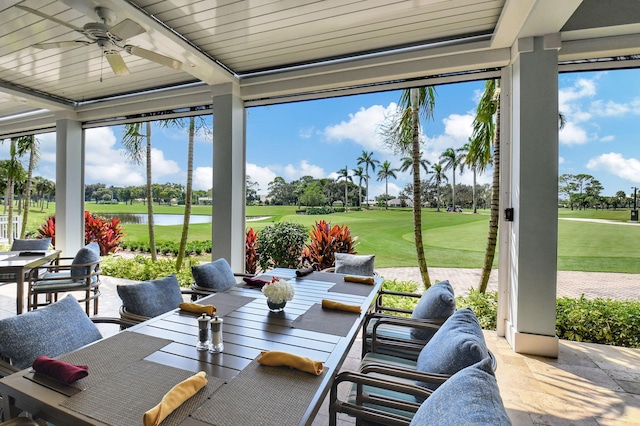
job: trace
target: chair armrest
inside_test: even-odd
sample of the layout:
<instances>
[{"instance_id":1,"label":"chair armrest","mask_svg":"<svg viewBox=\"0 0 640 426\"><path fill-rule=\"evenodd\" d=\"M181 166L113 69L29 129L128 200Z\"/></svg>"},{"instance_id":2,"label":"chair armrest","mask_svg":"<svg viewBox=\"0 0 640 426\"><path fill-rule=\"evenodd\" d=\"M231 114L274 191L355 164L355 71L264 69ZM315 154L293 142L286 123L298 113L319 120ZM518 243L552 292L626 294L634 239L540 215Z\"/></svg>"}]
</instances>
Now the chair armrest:
<instances>
[{"instance_id":1,"label":"chair armrest","mask_svg":"<svg viewBox=\"0 0 640 426\"><path fill-rule=\"evenodd\" d=\"M17 372L21 370L5 361L0 357L0 378L8 376Z\"/></svg>"},{"instance_id":2,"label":"chair armrest","mask_svg":"<svg viewBox=\"0 0 640 426\"><path fill-rule=\"evenodd\" d=\"M410 424L411 418L394 413L371 407L366 407L362 404L367 403L389 408L416 413L421 403L398 399L390 396L372 394L364 392L363 386L369 386L402 393L425 399L431 395L432 391L420 386L395 381L386 377L382 378L353 371L345 371L338 374L334 379L330 393L330 411L346 413L363 420L367 420L388 425L406 426ZM350 383L357 386L356 404L338 400L338 386L342 383Z\"/></svg>"},{"instance_id":3,"label":"chair armrest","mask_svg":"<svg viewBox=\"0 0 640 426\"><path fill-rule=\"evenodd\" d=\"M381 363L367 363L360 368L360 373L365 374L375 373L387 376L392 379L395 378L401 378L437 384L441 384L451 377L451 375L435 373L423 372L413 369L394 365L392 366Z\"/></svg>"},{"instance_id":4,"label":"chair armrest","mask_svg":"<svg viewBox=\"0 0 640 426\"><path fill-rule=\"evenodd\" d=\"M374 312L380 313L383 312L391 312L404 314L411 315L412 311L407 309L393 307L384 305L384 297L385 295L389 296L404 297L412 299L421 299L422 294L411 293L407 292L401 292L381 289L378 294L375 301L374 308Z\"/></svg>"},{"instance_id":5,"label":"chair armrest","mask_svg":"<svg viewBox=\"0 0 640 426\"><path fill-rule=\"evenodd\" d=\"M115 324L120 325L130 325L128 322L124 321L120 318L114 317L99 317L93 316L95 317L90 317L90 320L95 323Z\"/></svg>"},{"instance_id":6,"label":"chair armrest","mask_svg":"<svg viewBox=\"0 0 640 426\"><path fill-rule=\"evenodd\" d=\"M415 352L416 357L429 340L411 339L405 339L398 337L391 337L378 334L378 328L384 325L391 325L410 328L414 328L430 330L438 330L444 321L442 320L424 320L399 317L383 317L378 319L373 326L371 334L371 351L375 353L379 353L381 348L386 347L406 350Z\"/></svg>"}]
</instances>

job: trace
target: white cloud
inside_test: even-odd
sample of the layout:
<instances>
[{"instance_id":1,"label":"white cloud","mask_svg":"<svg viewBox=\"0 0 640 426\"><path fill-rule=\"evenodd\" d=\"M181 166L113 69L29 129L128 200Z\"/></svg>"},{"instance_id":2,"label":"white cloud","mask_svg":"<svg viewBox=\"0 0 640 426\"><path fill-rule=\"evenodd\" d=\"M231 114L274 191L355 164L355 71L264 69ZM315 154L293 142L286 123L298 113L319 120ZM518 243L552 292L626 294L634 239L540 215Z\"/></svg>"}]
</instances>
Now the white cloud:
<instances>
[{"instance_id":1,"label":"white cloud","mask_svg":"<svg viewBox=\"0 0 640 426\"><path fill-rule=\"evenodd\" d=\"M640 183L640 160L633 158L625 158L619 153L610 152L593 158L587 163L587 168L596 171L604 171L630 182L636 183Z\"/></svg>"},{"instance_id":2,"label":"white cloud","mask_svg":"<svg viewBox=\"0 0 640 426\"><path fill-rule=\"evenodd\" d=\"M351 140L362 146L368 150L384 150L379 133L380 125L384 122L386 118L394 114L397 108L396 104L392 102L386 107L379 105L374 105L368 108L362 108L354 114L349 114L349 120L341 122L335 125L326 127L324 131L325 137L329 140L334 140L338 141Z\"/></svg>"},{"instance_id":3,"label":"white cloud","mask_svg":"<svg viewBox=\"0 0 640 426\"><path fill-rule=\"evenodd\" d=\"M596 86L594 81L582 78L577 80L573 87L562 89L559 90L559 108L561 112L569 111L572 109L567 105L571 102L587 97L593 97L596 93Z\"/></svg>"},{"instance_id":4,"label":"white cloud","mask_svg":"<svg viewBox=\"0 0 640 426\"><path fill-rule=\"evenodd\" d=\"M165 178L180 173L181 169L177 162L173 160L165 159L163 151L152 147L151 157L152 171L153 180L156 181L156 179Z\"/></svg>"},{"instance_id":5,"label":"white cloud","mask_svg":"<svg viewBox=\"0 0 640 426\"><path fill-rule=\"evenodd\" d=\"M303 176L311 176L317 179L325 177L325 172L323 168L309 163L305 160L303 160L297 165L289 164L284 167L282 171L283 176L287 181L296 180Z\"/></svg>"},{"instance_id":6,"label":"white cloud","mask_svg":"<svg viewBox=\"0 0 640 426\"><path fill-rule=\"evenodd\" d=\"M274 180L277 174L268 167L260 167L255 164L251 163L246 163L246 173L250 178L253 181L258 183L258 194L266 195L268 192L268 184ZM211 183L209 183L209 188L211 187Z\"/></svg>"},{"instance_id":7,"label":"white cloud","mask_svg":"<svg viewBox=\"0 0 640 426\"><path fill-rule=\"evenodd\" d=\"M581 145L587 143L589 140L589 138L586 131L572 122L567 122L563 128L559 132L559 142L566 145Z\"/></svg>"},{"instance_id":8,"label":"white cloud","mask_svg":"<svg viewBox=\"0 0 640 426\"><path fill-rule=\"evenodd\" d=\"M196 167L193 172L193 188L196 190L202 190L206 191L212 188L213 175L213 171L212 167Z\"/></svg>"},{"instance_id":9,"label":"white cloud","mask_svg":"<svg viewBox=\"0 0 640 426\"><path fill-rule=\"evenodd\" d=\"M591 103L590 109L593 114L594 115L603 117L620 116L624 115L631 111L629 105L618 103L610 100L606 102L602 100L597 100Z\"/></svg>"},{"instance_id":10,"label":"white cloud","mask_svg":"<svg viewBox=\"0 0 640 426\"><path fill-rule=\"evenodd\" d=\"M303 128L299 129L299 137L303 139L310 139L314 132L314 126L311 126L307 128Z\"/></svg>"},{"instance_id":11,"label":"white cloud","mask_svg":"<svg viewBox=\"0 0 640 426\"><path fill-rule=\"evenodd\" d=\"M600 139L601 142L611 142L615 140L615 136L611 135L606 136L602 137Z\"/></svg>"}]
</instances>

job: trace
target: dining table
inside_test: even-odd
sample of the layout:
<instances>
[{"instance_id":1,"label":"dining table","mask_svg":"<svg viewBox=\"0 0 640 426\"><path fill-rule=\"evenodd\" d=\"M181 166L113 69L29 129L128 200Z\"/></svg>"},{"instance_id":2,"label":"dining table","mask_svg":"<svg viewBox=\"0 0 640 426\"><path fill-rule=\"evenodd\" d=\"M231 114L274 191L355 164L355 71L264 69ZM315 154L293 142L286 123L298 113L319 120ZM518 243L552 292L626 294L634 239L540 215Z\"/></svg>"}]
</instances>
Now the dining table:
<instances>
[{"instance_id":1,"label":"dining table","mask_svg":"<svg viewBox=\"0 0 640 426\"><path fill-rule=\"evenodd\" d=\"M16 314L21 314L24 310L24 299L25 295L24 291L25 277L30 271L38 267L51 262L58 258L61 252L60 250L44 250L40 251L20 251L0 252L0 275L8 274L15 277L15 282L17 283L16 298Z\"/></svg>"},{"instance_id":2,"label":"dining table","mask_svg":"<svg viewBox=\"0 0 640 426\"><path fill-rule=\"evenodd\" d=\"M69 385L64 385L28 368L0 380L4 412L11 417L23 410L54 424L129 426L142 423L143 413L157 405L172 387L198 372L206 372L207 384L162 421L161 425L201 426L206 425L242 426L253 425L311 425L360 330L366 314L370 309L384 281L378 276L366 283L350 281L352 277L344 274L315 271L298 277L295 269L275 268L255 278L268 282L275 278L289 281L295 289L295 295L280 312L269 310L266 298L255 282L241 283L227 291L211 294L196 301L201 305L213 305L222 324L223 350L218 353L197 349L199 337L198 314L177 308L58 358L68 363L89 366L89 375ZM262 353L274 351L321 362L322 367L318 375L285 366L266 366L256 361ZM323 299L355 309L343 310L323 308Z\"/></svg>"}]
</instances>

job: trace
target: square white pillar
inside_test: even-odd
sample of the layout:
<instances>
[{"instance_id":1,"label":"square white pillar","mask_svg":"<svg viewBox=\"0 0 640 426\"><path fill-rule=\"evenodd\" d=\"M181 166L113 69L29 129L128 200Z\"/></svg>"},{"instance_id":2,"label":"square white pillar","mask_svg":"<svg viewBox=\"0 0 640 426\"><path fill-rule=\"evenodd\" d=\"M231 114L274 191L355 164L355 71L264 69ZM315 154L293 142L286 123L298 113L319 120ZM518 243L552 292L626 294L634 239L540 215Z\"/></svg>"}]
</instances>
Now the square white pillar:
<instances>
[{"instance_id":1,"label":"square white pillar","mask_svg":"<svg viewBox=\"0 0 640 426\"><path fill-rule=\"evenodd\" d=\"M557 263L558 214L557 205L558 165L558 66L557 43L546 43L547 36L517 40L511 78L512 101L511 106L512 143L511 148L511 200L515 213L510 235L509 277L509 309L505 336L515 351L553 357L558 357L558 340L555 334Z\"/></svg>"},{"instance_id":2,"label":"square white pillar","mask_svg":"<svg viewBox=\"0 0 640 426\"><path fill-rule=\"evenodd\" d=\"M80 122L69 119L57 119L56 124L56 234L55 248L63 251L61 256L74 256L80 248L84 246L84 133Z\"/></svg>"},{"instance_id":3,"label":"square white pillar","mask_svg":"<svg viewBox=\"0 0 640 426\"><path fill-rule=\"evenodd\" d=\"M234 272L245 272L245 198L246 175L245 110L243 102L236 92L236 85L227 84L214 87L213 106L214 122L213 135L213 172L212 217L212 259L225 258L230 264Z\"/></svg>"}]
</instances>

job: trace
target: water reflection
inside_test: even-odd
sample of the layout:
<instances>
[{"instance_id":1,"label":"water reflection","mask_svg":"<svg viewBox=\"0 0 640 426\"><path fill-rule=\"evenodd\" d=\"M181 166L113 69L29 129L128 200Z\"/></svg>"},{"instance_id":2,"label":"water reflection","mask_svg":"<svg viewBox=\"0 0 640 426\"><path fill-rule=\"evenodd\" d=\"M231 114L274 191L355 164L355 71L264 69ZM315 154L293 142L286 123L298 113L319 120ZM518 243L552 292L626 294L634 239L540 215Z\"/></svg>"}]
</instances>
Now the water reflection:
<instances>
[{"instance_id":1,"label":"water reflection","mask_svg":"<svg viewBox=\"0 0 640 426\"><path fill-rule=\"evenodd\" d=\"M99 213L98 216L105 218L118 217L123 224L148 224L148 218L147 214L121 213ZM159 226L178 225L183 225L184 216L180 214L154 214L154 224ZM211 215L191 215L189 223L192 224L211 223L212 219Z\"/></svg>"}]
</instances>

